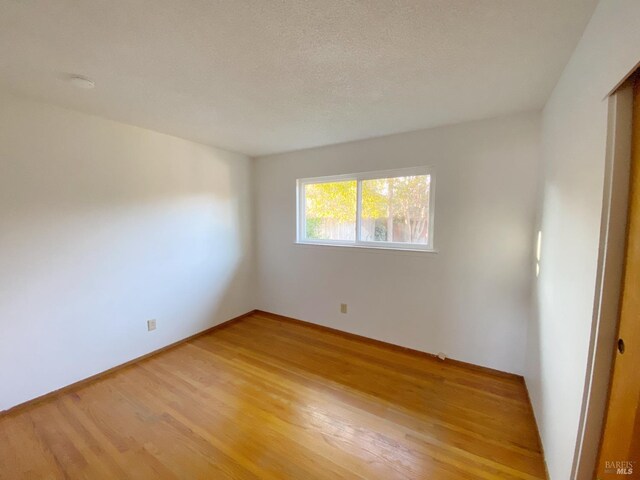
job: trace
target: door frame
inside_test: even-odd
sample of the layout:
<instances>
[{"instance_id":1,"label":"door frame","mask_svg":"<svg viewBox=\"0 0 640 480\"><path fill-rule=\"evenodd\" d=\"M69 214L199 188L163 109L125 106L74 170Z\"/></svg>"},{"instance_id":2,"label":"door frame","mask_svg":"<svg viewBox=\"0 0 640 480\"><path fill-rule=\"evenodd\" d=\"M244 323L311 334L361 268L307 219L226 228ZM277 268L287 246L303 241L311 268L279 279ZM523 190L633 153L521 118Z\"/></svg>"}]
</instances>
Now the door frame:
<instances>
[{"instance_id":1,"label":"door frame","mask_svg":"<svg viewBox=\"0 0 640 480\"><path fill-rule=\"evenodd\" d=\"M628 78L608 99L608 120L601 223L593 315L581 414L571 479L590 480L594 477L609 396L609 390L618 325L624 268L628 213L628 200L630 181L633 105L633 80Z\"/></svg>"}]
</instances>

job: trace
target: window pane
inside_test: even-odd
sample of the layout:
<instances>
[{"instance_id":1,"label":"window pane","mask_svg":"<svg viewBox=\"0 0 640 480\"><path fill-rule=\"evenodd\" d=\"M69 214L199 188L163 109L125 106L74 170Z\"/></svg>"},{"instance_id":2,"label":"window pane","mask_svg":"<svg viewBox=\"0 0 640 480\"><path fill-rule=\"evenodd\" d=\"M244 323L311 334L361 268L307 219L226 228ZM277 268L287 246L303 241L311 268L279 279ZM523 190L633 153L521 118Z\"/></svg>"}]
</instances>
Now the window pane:
<instances>
[{"instance_id":1,"label":"window pane","mask_svg":"<svg viewBox=\"0 0 640 480\"><path fill-rule=\"evenodd\" d=\"M361 241L428 244L430 175L417 175L400 177L366 180L362 181Z\"/></svg>"},{"instance_id":2,"label":"window pane","mask_svg":"<svg viewBox=\"0 0 640 480\"><path fill-rule=\"evenodd\" d=\"M305 184L305 238L312 240L340 240L355 241L357 184L355 180L310 184Z\"/></svg>"}]
</instances>

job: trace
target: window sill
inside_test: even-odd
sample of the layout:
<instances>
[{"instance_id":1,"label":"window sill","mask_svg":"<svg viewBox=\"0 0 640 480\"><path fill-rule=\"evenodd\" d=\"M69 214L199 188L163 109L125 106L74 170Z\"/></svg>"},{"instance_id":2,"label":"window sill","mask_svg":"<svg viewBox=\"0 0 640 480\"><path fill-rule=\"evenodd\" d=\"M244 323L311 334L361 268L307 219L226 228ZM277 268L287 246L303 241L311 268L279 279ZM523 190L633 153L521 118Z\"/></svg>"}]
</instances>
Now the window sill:
<instances>
[{"instance_id":1,"label":"window sill","mask_svg":"<svg viewBox=\"0 0 640 480\"><path fill-rule=\"evenodd\" d=\"M351 245L327 243L315 242L304 242L296 241L293 245L305 247L319 247L342 248L359 250L371 253L382 253L422 255L426 254L430 255L438 254L438 250L431 248L432 249L414 248L401 248L382 246L360 245Z\"/></svg>"}]
</instances>

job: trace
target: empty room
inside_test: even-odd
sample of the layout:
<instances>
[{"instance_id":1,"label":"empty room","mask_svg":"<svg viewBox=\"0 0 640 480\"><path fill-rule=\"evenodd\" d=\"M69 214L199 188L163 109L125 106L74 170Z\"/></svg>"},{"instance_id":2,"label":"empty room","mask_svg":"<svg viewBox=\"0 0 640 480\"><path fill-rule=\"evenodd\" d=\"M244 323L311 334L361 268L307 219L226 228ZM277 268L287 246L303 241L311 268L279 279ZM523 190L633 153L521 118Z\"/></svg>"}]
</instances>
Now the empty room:
<instances>
[{"instance_id":1,"label":"empty room","mask_svg":"<svg viewBox=\"0 0 640 480\"><path fill-rule=\"evenodd\" d=\"M152 479L583 480L640 479L640 125L640 0L0 0L0 480Z\"/></svg>"}]
</instances>

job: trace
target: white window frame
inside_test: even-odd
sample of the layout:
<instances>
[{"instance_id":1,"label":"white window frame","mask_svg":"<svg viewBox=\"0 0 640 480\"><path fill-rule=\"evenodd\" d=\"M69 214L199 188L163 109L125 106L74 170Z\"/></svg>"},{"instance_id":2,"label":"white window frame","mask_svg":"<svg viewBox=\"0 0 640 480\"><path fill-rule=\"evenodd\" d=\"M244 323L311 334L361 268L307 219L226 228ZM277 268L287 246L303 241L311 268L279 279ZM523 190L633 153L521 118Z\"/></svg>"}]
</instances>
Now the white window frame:
<instances>
[{"instance_id":1,"label":"white window frame","mask_svg":"<svg viewBox=\"0 0 640 480\"><path fill-rule=\"evenodd\" d=\"M422 166L416 167L338 175L306 178L298 179L296 187L297 220L296 225L296 244L368 248L435 252L433 244L434 233L435 193L435 176L433 167ZM422 244L398 242L366 241L360 240L361 225L362 181L374 179L413 176L430 175L429 210L428 244ZM340 181L357 181L356 226L356 236L354 241L342 240L317 240L305 238L306 227L305 204L305 185L310 184L327 183Z\"/></svg>"}]
</instances>

